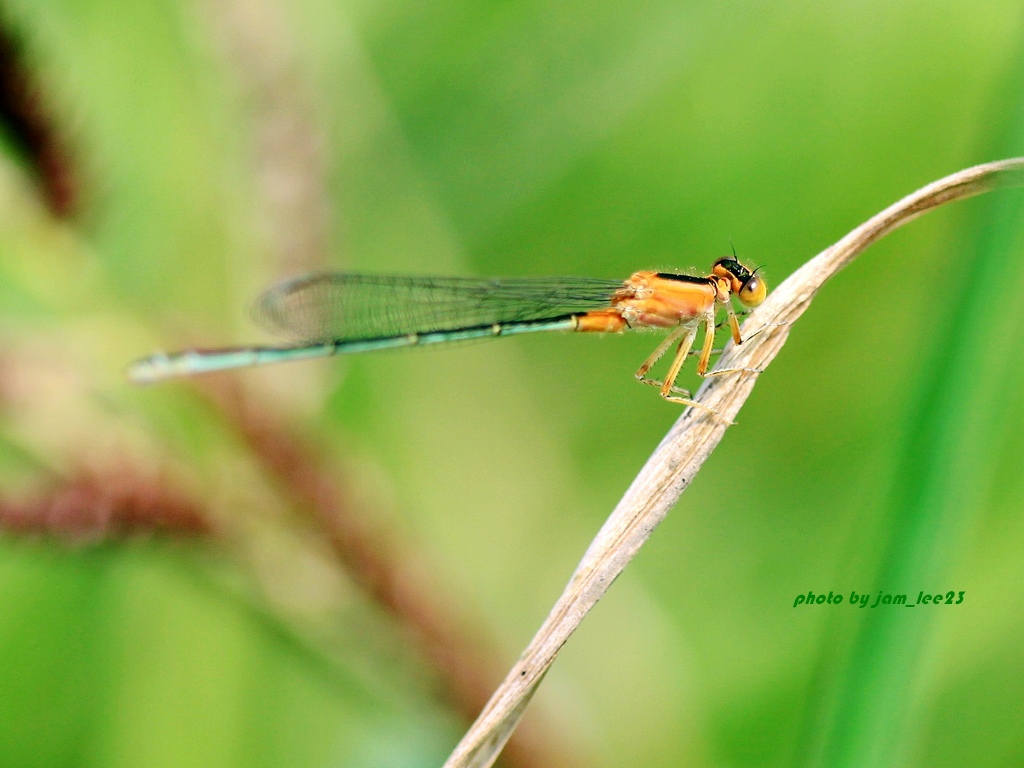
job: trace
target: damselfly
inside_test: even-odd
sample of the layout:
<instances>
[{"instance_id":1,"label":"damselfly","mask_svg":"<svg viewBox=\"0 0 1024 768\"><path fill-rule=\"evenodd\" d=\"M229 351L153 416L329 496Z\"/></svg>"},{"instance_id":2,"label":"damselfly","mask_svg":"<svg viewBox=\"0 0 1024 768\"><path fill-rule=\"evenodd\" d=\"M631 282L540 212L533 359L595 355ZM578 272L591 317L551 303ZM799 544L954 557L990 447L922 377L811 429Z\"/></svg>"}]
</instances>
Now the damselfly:
<instances>
[{"instance_id":1,"label":"damselfly","mask_svg":"<svg viewBox=\"0 0 1024 768\"><path fill-rule=\"evenodd\" d=\"M714 345L716 308L724 307L735 343L743 343L732 297L748 308L759 306L768 292L764 279L731 257L717 259L707 277L640 270L623 282L588 278L536 278L490 279L396 276L341 273L316 274L282 282L261 295L254 312L262 324L302 340L292 345L236 347L157 354L133 363L127 373L134 382L145 383L173 377L294 360L546 331L614 333L632 329L670 329L668 334L635 374L638 380L659 387L661 396L671 402L695 405L675 383L702 324L706 330L696 372L705 376ZM673 344L677 345L670 368L662 381L647 378L647 373Z\"/></svg>"}]
</instances>

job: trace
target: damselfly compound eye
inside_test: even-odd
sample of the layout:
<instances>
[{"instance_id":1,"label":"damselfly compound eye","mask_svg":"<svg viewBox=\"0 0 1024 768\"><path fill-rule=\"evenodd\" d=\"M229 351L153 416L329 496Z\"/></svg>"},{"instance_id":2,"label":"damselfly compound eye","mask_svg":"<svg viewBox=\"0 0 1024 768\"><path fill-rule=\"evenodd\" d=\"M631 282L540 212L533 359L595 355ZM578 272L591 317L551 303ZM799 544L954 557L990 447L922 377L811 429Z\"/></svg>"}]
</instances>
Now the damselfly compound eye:
<instances>
[{"instance_id":1,"label":"damselfly compound eye","mask_svg":"<svg viewBox=\"0 0 1024 768\"><path fill-rule=\"evenodd\" d=\"M743 305L749 308L753 308L758 306L765 300L767 292L767 286L764 280L756 275L754 275L743 285L738 293L738 298Z\"/></svg>"}]
</instances>

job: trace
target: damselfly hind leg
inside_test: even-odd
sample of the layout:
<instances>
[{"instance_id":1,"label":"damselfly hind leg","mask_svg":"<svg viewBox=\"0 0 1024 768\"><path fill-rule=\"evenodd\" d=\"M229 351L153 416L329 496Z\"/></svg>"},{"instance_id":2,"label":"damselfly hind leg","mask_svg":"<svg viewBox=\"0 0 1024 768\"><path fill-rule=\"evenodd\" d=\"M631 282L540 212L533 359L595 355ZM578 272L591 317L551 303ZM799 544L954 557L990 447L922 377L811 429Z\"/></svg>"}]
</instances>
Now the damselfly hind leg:
<instances>
[{"instance_id":1,"label":"damselfly hind leg","mask_svg":"<svg viewBox=\"0 0 1024 768\"><path fill-rule=\"evenodd\" d=\"M645 374L655 362L663 356L667 348L681 335L685 335L687 328L681 328L671 333L660 345L636 373L637 381L659 388L661 396L670 402L689 404L691 394L689 390L676 386L674 382L678 376L679 371L670 369L668 378L664 381L660 379L648 378ZM680 343L680 347L673 359L682 359L691 354L698 354L696 350L681 351L684 344L692 345L692 336L688 341L685 337ZM677 394L682 397L672 397Z\"/></svg>"},{"instance_id":2,"label":"damselfly hind leg","mask_svg":"<svg viewBox=\"0 0 1024 768\"><path fill-rule=\"evenodd\" d=\"M697 332L698 326L682 326L675 330L665 339L645 362L637 372L636 377L640 382L659 387L661 397L667 402L699 409L710 413L717 417L721 417L714 408L692 400L689 391L675 386L675 382L687 357L694 352L692 346ZM670 345L678 339L678 345L671 364L664 381L647 378L645 374L665 353ZM707 350L701 350L702 354Z\"/></svg>"},{"instance_id":3,"label":"damselfly hind leg","mask_svg":"<svg viewBox=\"0 0 1024 768\"><path fill-rule=\"evenodd\" d=\"M661 388L663 385L663 381L648 378L646 375L649 371L665 353L670 346L677 340L686 333L687 328L680 326L667 335L653 352L644 362L636 372L634 377L640 382ZM689 393L684 390L678 390L688 395Z\"/></svg>"},{"instance_id":4,"label":"damselfly hind leg","mask_svg":"<svg viewBox=\"0 0 1024 768\"><path fill-rule=\"evenodd\" d=\"M674 385L687 356L699 353L692 349L699 325L681 325L670 333L644 362L635 374L635 378L642 383L658 387L662 398L668 402L698 408L718 416L715 409L692 400L690 391ZM678 340L678 345L671 364L664 381L646 377L647 372L663 357L670 346ZM706 341L700 353L702 358L709 357L713 349L709 349L713 344L713 334ZM713 321L708 321L705 317L705 324L708 328Z\"/></svg>"},{"instance_id":5,"label":"damselfly hind leg","mask_svg":"<svg viewBox=\"0 0 1024 768\"><path fill-rule=\"evenodd\" d=\"M674 358L666 375L665 379L660 388L660 394L664 399L675 402L683 398L673 399L671 395L681 369L691 348L696 335L696 326L684 327L682 337L678 344Z\"/></svg>"},{"instance_id":6,"label":"damselfly hind leg","mask_svg":"<svg viewBox=\"0 0 1024 768\"><path fill-rule=\"evenodd\" d=\"M661 379L650 378L645 375L646 373L657 359L664 355L663 351L656 357L652 354L653 362L650 358L637 372L634 377L641 383L661 388L664 383ZM678 386L673 385L670 391L676 394L680 394L686 397L690 397L691 391ZM688 356L696 356L702 354L702 350L689 349ZM722 347L711 351L712 356L719 355L723 352ZM670 344L677 337L673 336L667 340Z\"/></svg>"},{"instance_id":7,"label":"damselfly hind leg","mask_svg":"<svg viewBox=\"0 0 1024 768\"><path fill-rule=\"evenodd\" d=\"M708 363L713 352L715 333L714 314L708 314L703 319L705 334L704 341L697 367L697 374L705 376ZM697 332L699 325L695 325L678 348L676 357L670 370L667 381L674 383L689 351ZM686 405L706 411L718 418L722 418L718 411L712 407L693 400L689 398L671 397L663 387L661 394L663 398L670 402ZM735 422L724 420L731 425Z\"/></svg>"}]
</instances>

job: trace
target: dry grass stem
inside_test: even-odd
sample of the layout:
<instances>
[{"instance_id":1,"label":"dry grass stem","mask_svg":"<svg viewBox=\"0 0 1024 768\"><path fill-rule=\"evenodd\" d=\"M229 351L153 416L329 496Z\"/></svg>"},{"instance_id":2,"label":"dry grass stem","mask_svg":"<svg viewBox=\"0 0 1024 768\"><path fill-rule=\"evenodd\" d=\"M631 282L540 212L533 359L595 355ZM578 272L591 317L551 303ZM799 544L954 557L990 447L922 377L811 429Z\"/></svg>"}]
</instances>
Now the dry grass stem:
<instances>
[{"instance_id":1,"label":"dry grass stem","mask_svg":"<svg viewBox=\"0 0 1024 768\"><path fill-rule=\"evenodd\" d=\"M592 543L548 617L445 764L446 768L479 768L492 765L518 723L531 698L562 646L667 514L720 441L754 387L760 373L746 372L707 377L694 400L717 411L721 418L703 409L689 409L678 419L641 470ZM878 239L929 210L1003 186L1024 185L1024 157L971 167L929 184L887 208L810 260L783 282L745 322L744 337L764 328L740 347L729 344L718 363L718 369L744 368L763 371L783 347L793 326L826 281Z\"/></svg>"}]
</instances>

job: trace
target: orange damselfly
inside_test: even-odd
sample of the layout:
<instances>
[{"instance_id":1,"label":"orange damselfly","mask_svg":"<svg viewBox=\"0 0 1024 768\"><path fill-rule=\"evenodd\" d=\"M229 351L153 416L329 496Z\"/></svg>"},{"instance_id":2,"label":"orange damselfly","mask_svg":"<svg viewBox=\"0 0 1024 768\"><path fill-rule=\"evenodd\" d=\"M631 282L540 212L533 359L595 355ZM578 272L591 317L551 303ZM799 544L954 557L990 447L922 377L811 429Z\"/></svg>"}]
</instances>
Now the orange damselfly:
<instances>
[{"instance_id":1,"label":"orange damselfly","mask_svg":"<svg viewBox=\"0 0 1024 768\"><path fill-rule=\"evenodd\" d=\"M695 405L675 383L702 325L705 333L696 372L706 376L714 344L717 308L725 308L734 343L743 343L732 297L749 309L761 304L768 289L758 270L749 270L735 258L723 257L714 262L710 274L703 276L639 270L624 281L572 277L491 279L324 273L287 280L267 290L256 303L255 315L268 327L302 340L285 346L246 346L156 354L131 364L127 373L134 382L147 383L174 377L302 359L547 331L615 333L631 329L664 329L670 332L635 374L640 381L658 386L662 397L671 402ZM674 343L678 346L663 381L647 378L647 373Z\"/></svg>"}]
</instances>

